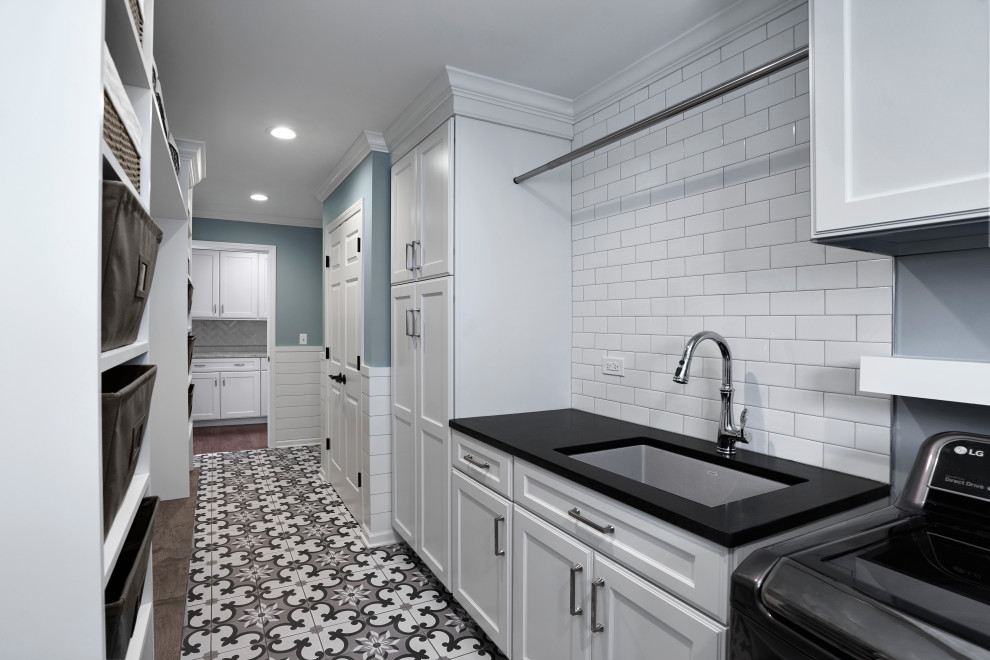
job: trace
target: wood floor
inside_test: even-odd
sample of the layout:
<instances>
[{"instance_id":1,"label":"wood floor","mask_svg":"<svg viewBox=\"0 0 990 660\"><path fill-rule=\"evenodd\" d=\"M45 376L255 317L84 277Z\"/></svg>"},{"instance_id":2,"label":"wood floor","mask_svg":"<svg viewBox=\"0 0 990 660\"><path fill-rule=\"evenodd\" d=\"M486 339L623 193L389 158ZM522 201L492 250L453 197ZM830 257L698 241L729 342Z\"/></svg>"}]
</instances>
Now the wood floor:
<instances>
[{"instance_id":1,"label":"wood floor","mask_svg":"<svg viewBox=\"0 0 990 660\"><path fill-rule=\"evenodd\" d=\"M184 612L196 506L199 469L190 472L190 494L188 498L163 501L159 503L154 524L152 559L153 566L155 659L160 660L178 660L180 651L184 621Z\"/></svg>"},{"instance_id":2,"label":"wood floor","mask_svg":"<svg viewBox=\"0 0 990 660\"><path fill-rule=\"evenodd\" d=\"M203 454L260 449L267 448L267 424L253 424L255 425L221 426L194 428L193 440L194 454Z\"/></svg>"}]
</instances>

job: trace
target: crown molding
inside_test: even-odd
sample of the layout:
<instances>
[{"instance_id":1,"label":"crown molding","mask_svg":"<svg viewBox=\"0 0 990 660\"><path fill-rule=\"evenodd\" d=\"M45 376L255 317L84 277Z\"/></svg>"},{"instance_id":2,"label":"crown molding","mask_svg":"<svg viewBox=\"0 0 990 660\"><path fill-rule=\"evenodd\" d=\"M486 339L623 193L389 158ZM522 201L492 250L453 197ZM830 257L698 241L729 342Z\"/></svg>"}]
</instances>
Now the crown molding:
<instances>
[{"instance_id":1,"label":"crown molding","mask_svg":"<svg viewBox=\"0 0 990 660\"><path fill-rule=\"evenodd\" d=\"M300 218L280 216L271 216L253 213L235 213L205 209L196 209L193 213L193 219L198 218L222 220L228 221L245 222L313 228L322 228L323 224L321 219Z\"/></svg>"},{"instance_id":2,"label":"crown molding","mask_svg":"<svg viewBox=\"0 0 990 660\"><path fill-rule=\"evenodd\" d=\"M402 157L431 132L452 115L464 116L568 139L573 139L573 105L570 99L470 72L446 65L443 70L384 131L384 136L394 160Z\"/></svg>"},{"instance_id":3,"label":"crown molding","mask_svg":"<svg viewBox=\"0 0 990 660\"><path fill-rule=\"evenodd\" d=\"M373 151L388 153L388 149L385 138L381 133L365 130L348 149L327 178L314 193L321 202L325 201L347 176Z\"/></svg>"},{"instance_id":4,"label":"crown molding","mask_svg":"<svg viewBox=\"0 0 990 660\"><path fill-rule=\"evenodd\" d=\"M176 138L175 143L180 157L189 161L189 171L190 175L189 188L193 187L205 178L205 142L194 140Z\"/></svg>"},{"instance_id":5,"label":"crown molding","mask_svg":"<svg viewBox=\"0 0 990 660\"><path fill-rule=\"evenodd\" d=\"M724 10L628 66L575 98L573 102L575 124L634 92L647 86L704 55L716 50L749 31L799 6L807 4L807 0L739 0Z\"/></svg>"}]
</instances>

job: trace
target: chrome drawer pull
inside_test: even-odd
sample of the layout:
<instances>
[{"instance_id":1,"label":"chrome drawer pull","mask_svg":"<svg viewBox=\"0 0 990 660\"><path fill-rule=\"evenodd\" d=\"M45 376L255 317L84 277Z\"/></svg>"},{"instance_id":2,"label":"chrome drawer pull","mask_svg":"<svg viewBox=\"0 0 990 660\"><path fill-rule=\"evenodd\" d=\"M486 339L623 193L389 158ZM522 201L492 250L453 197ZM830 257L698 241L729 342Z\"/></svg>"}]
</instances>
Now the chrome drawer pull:
<instances>
[{"instance_id":1,"label":"chrome drawer pull","mask_svg":"<svg viewBox=\"0 0 990 660\"><path fill-rule=\"evenodd\" d=\"M575 616L583 614L583 609L575 604L576 596L576 575L584 570L582 564L574 564L570 569L570 615Z\"/></svg>"},{"instance_id":2,"label":"chrome drawer pull","mask_svg":"<svg viewBox=\"0 0 990 660\"><path fill-rule=\"evenodd\" d=\"M413 321L412 317L413 313L413 309L406 309L405 312L405 332L406 336L413 337L413 330L411 329Z\"/></svg>"},{"instance_id":3,"label":"chrome drawer pull","mask_svg":"<svg viewBox=\"0 0 990 660\"><path fill-rule=\"evenodd\" d=\"M599 578L592 583L591 596L591 632L594 633L602 632L604 629L604 625L598 622L597 611L597 588L603 587L605 583L603 578Z\"/></svg>"},{"instance_id":4,"label":"chrome drawer pull","mask_svg":"<svg viewBox=\"0 0 990 660\"><path fill-rule=\"evenodd\" d=\"M234 366L236 367L240 367L245 366L245 363L235 363Z\"/></svg>"},{"instance_id":5,"label":"chrome drawer pull","mask_svg":"<svg viewBox=\"0 0 990 660\"><path fill-rule=\"evenodd\" d=\"M422 270L421 261L421 255L422 247L420 241L416 240L411 243L413 250L413 270Z\"/></svg>"},{"instance_id":6,"label":"chrome drawer pull","mask_svg":"<svg viewBox=\"0 0 990 660\"><path fill-rule=\"evenodd\" d=\"M410 253L413 248L412 243L405 243L405 270L411 271L414 269L410 262Z\"/></svg>"},{"instance_id":7,"label":"chrome drawer pull","mask_svg":"<svg viewBox=\"0 0 990 660\"><path fill-rule=\"evenodd\" d=\"M494 520L494 552L495 556L501 556L505 555L505 549L500 549L499 534L499 523L505 520L505 516L499 515Z\"/></svg>"},{"instance_id":8,"label":"chrome drawer pull","mask_svg":"<svg viewBox=\"0 0 990 660\"><path fill-rule=\"evenodd\" d=\"M590 527L603 534L611 534L615 532L613 525L609 524L604 525L600 525L582 516L579 508L576 507L568 511L569 516Z\"/></svg>"},{"instance_id":9,"label":"chrome drawer pull","mask_svg":"<svg viewBox=\"0 0 990 660\"><path fill-rule=\"evenodd\" d=\"M474 458L472 454L467 454L463 456L464 460L478 468L487 470L490 466L490 464L486 462L481 462Z\"/></svg>"}]
</instances>

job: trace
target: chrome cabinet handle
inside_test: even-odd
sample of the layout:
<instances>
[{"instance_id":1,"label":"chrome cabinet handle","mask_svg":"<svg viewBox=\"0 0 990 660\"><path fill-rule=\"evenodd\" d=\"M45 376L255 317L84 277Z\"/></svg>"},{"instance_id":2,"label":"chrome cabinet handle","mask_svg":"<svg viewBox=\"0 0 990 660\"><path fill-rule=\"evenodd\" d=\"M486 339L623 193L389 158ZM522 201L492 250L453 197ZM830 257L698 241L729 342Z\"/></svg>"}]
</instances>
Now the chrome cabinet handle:
<instances>
[{"instance_id":1,"label":"chrome cabinet handle","mask_svg":"<svg viewBox=\"0 0 990 660\"><path fill-rule=\"evenodd\" d=\"M224 306L222 303L220 306L220 313L223 314L224 312Z\"/></svg>"},{"instance_id":2,"label":"chrome cabinet handle","mask_svg":"<svg viewBox=\"0 0 990 660\"><path fill-rule=\"evenodd\" d=\"M413 336L412 332L411 325L413 310L408 308L405 312L405 332L406 336Z\"/></svg>"},{"instance_id":3,"label":"chrome cabinet handle","mask_svg":"<svg viewBox=\"0 0 990 660\"><path fill-rule=\"evenodd\" d=\"M472 454L467 454L463 456L464 460L478 468L482 469L486 469L490 468L490 464L486 462L481 462L474 458Z\"/></svg>"},{"instance_id":4,"label":"chrome cabinet handle","mask_svg":"<svg viewBox=\"0 0 990 660\"><path fill-rule=\"evenodd\" d=\"M603 578L599 578L593 582L591 592L591 632L594 633L602 632L604 629L604 625L598 622L597 611L597 589L604 586L605 583Z\"/></svg>"},{"instance_id":5,"label":"chrome cabinet handle","mask_svg":"<svg viewBox=\"0 0 990 660\"><path fill-rule=\"evenodd\" d=\"M613 525L609 524L603 525L598 524L582 516L579 508L576 507L568 511L569 516L590 527L603 534L612 534L615 532Z\"/></svg>"},{"instance_id":6,"label":"chrome cabinet handle","mask_svg":"<svg viewBox=\"0 0 990 660\"><path fill-rule=\"evenodd\" d=\"M420 241L416 240L411 243L413 250L413 270L422 270L421 261L421 253L422 249Z\"/></svg>"},{"instance_id":7,"label":"chrome cabinet handle","mask_svg":"<svg viewBox=\"0 0 990 660\"><path fill-rule=\"evenodd\" d=\"M413 337L421 337L422 322L421 317L421 310L419 309L412 310L414 314L413 319ZM419 319L419 324L418 324L420 331L416 330L417 325L416 320Z\"/></svg>"},{"instance_id":8,"label":"chrome cabinet handle","mask_svg":"<svg viewBox=\"0 0 990 660\"><path fill-rule=\"evenodd\" d=\"M217 306L215 303L213 306L213 313L216 314L217 312Z\"/></svg>"},{"instance_id":9,"label":"chrome cabinet handle","mask_svg":"<svg viewBox=\"0 0 990 660\"><path fill-rule=\"evenodd\" d=\"M215 376L214 381L215 387L218 387L218 378L216 377Z\"/></svg>"},{"instance_id":10,"label":"chrome cabinet handle","mask_svg":"<svg viewBox=\"0 0 990 660\"><path fill-rule=\"evenodd\" d=\"M245 363L235 363L234 366L238 367L245 366Z\"/></svg>"},{"instance_id":11,"label":"chrome cabinet handle","mask_svg":"<svg viewBox=\"0 0 990 660\"><path fill-rule=\"evenodd\" d=\"M195 364L194 362L193 366L200 367L204 367L207 365L203 364Z\"/></svg>"},{"instance_id":12,"label":"chrome cabinet handle","mask_svg":"<svg viewBox=\"0 0 990 660\"><path fill-rule=\"evenodd\" d=\"M500 515L494 518L494 556L501 556L505 555L505 549L500 549L499 532L499 523L505 520L504 516Z\"/></svg>"},{"instance_id":13,"label":"chrome cabinet handle","mask_svg":"<svg viewBox=\"0 0 990 660\"><path fill-rule=\"evenodd\" d=\"M225 387L226 381L225 376L222 380L223 387L224 385Z\"/></svg>"},{"instance_id":14,"label":"chrome cabinet handle","mask_svg":"<svg viewBox=\"0 0 990 660\"><path fill-rule=\"evenodd\" d=\"M411 260L410 253L413 248L413 243L405 243L405 267L407 271L411 271L415 268L411 264Z\"/></svg>"},{"instance_id":15,"label":"chrome cabinet handle","mask_svg":"<svg viewBox=\"0 0 990 660\"><path fill-rule=\"evenodd\" d=\"M584 570L582 564L574 564L570 569L570 615L577 616L582 614L583 610L580 606L576 606L576 575Z\"/></svg>"}]
</instances>

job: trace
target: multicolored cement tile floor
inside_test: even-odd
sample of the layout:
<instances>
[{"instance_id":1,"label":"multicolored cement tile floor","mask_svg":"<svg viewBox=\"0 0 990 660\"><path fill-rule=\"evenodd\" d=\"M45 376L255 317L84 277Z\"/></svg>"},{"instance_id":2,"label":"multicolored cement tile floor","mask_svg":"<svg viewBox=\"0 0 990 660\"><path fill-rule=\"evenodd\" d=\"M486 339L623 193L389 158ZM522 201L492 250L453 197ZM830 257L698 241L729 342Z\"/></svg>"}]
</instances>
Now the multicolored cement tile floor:
<instances>
[{"instance_id":1,"label":"multicolored cement tile floor","mask_svg":"<svg viewBox=\"0 0 990 660\"><path fill-rule=\"evenodd\" d=\"M368 550L359 540L357 525L333 489L318 478L319 447L215 453L196 457L201 467L181 657L193 660L330 660L464 660L505 658L405 543Z\"/></svg>"}]
</instances>

